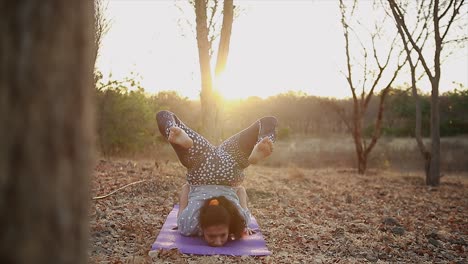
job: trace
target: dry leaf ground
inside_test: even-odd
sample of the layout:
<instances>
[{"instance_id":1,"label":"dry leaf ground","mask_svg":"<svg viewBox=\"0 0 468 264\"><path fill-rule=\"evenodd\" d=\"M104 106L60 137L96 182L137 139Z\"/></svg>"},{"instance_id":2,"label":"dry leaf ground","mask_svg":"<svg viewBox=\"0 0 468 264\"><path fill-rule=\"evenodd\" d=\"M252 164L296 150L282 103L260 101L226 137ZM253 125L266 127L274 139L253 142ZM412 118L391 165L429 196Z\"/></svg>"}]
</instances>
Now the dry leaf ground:
<instances>
[{"instance_id":1,"label":"dry leaf ground","mask_svg":"<svg viewBox=\"0 0 468 264\"><path fill-rule=\"evenodd\" d=\"M181 254L175 250L153 253L149 257L148 252L173 204L177 202L178 189L184 182L185 169L177 163L123 160L102 160L96 165L91 188L93 196L106 194L126 184L143 179L147 181L126 188L104 199L92 200L90 212L91 247L90 252L90 263L292 263L466 263L468 255L468 175L464 174L445 175L439 188L425 187L422 174L405 174L382 171L371 171L365 175L357 175L354 170L332 169L308 170L297 168L278 168L255 166L248 168L244 185L250 198L249 204L252 212L257 218L272 255L267 257L190 256Z\"/></svg>"}]
</instances>

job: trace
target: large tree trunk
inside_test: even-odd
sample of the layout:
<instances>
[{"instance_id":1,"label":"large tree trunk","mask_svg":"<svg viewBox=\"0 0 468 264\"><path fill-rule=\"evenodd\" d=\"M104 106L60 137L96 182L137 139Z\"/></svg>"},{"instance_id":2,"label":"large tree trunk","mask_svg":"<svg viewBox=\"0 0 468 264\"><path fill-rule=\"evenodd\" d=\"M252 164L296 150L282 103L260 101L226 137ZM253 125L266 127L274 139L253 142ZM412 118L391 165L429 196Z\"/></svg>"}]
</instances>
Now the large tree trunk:
<instances>
[{"instance_id":1,"label":"large tree trunk","mask_svg":"<svg viewBox=\"0 0 468 264\"><path fill-rule=\"evenodd\" d=\"M195 0L196 25L198 50L199 54L199 60L201 76L201 85L202 87L201 92L202 124L202 133L207 139L212 140L214 139L213 134L215 130L215 98L213 95L212 79L211 72L208 35L207 18L207 8L205 0Z\"/></svg>"},{"instance_id":2,"label":"large tree trunk","mask_svg":"<svg viewBox=\"0 0 468 264\"><path fill-rule=\"evenodd\" d=\"M0 217L0 263L85 263L87 259L88 231L88 179L91 168L93 128L92 124L93 70L93 2L78 0L69 1L55 0L2 1L0 12Z\"/></svg>"}]
</instances>

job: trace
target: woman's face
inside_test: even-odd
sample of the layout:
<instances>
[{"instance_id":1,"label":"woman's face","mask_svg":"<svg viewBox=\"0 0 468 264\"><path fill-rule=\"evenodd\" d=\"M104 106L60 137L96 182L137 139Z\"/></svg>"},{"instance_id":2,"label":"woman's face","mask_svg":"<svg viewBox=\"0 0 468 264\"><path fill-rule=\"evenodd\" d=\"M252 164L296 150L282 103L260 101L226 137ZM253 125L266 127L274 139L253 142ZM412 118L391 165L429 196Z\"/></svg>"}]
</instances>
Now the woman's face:
<instances>
[{"instance_id":1,"label":"woman's face","mask_svg":"<svg viewBox=\"0 0 468 264\"><path fill-rule=\"evenodd\" d=\"M224 224L219 224L221 225L216 225L207 227L203 229L203 233L205 241L211 246L215 247L219 247L224 245L227 242L229 234L229 228L228 226Z\"/></svg>"}]
</instances>

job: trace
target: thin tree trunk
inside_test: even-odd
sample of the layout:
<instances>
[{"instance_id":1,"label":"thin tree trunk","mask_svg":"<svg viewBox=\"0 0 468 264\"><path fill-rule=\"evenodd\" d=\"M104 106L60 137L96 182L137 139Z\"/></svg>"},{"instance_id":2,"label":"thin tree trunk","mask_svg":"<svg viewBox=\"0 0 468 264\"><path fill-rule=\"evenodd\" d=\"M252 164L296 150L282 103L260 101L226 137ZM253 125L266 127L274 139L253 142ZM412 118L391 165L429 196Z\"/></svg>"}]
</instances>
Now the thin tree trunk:
<instances>
[{"instance_id":1,"label":"thin tree trunk","mask_svg":"<svg viewBox=\"0 0 468 264\"><path fill-rule=\"evenodd\" d=\"M424 161L424 167L426 179L426 184L429 184L431 159L431 153L427 149L423 143L421 129L422 131L422 113L420 101L419 96L417 91L416 78L416 69L417 65L413 61L409 47L411 44L407 42L406 36L403 30L403 26L402 22L398 18L397 8L395 3L389 0L391 10L393 15L397 22L396 26L399 34L402 40L407 55L407 59L410 67L411 75L411 85L412 95L415 101L415 138L422 157Z\"/></svg>"},{"instance_id":2,"label":"thin tree trunk","mask_svg":"<svg viewBox=\"0 0 468 264\"><path fill-rule=\"evenodd\" d=\"M93 1L63 0L24 1L3 1L0 11L0 214L0 263L86 263L88 239L88 187L91 168L93 131L92 118L94 48L93 41Z\"/></svg>"},{"instance_id":3,"label":"thin tree trunk","mask_svg":"<svg viewBox=\"0 0 468 264\"><path fill-rule=\"evenodd\" d=\"M438 87L438 83L432 85L431 104L431 149L429 173L428 177L426 179L426 184L428 185L435 186L439 185L440 181L440 127L439 102Z\"/></svg>"},{"instance_id":4,"label":"thin tree trunk","mask_svg":"<svg viewBox=\"0 0 468 264\"><path fill-rule=\"evenodd\" d=\"M363 153L360 154L358 161L358 173L360 174L364 174L366 172L367 166L367 156Z\"/></svg>"},{"instance_id":5,"label":"thin tree trunk","mask_svg":"<svg viewBox=\"0 0 468 264\"><path fill-rule=\"evenodd\" d=\"M353 138L355 145L356 155L357 159L358 171L359 174L364 174L365 172L365 167L367 166L362 166L362 164L366 162L364 160L363 162L364 154L364 153L362 145L362 138L361 123L360 118L354 117L352 127L353 125Z\"/></svg>"},{"instance_id":6,"label":"thin tree trunk","mask_svg":"<svg viewBox=\"0 0 468 264\"><path fill-rule=\"evenodd\" d=\"M215 70L215 83L219 83L219 80L225 69L229 52L230 41L233 21L233 0L225 0L223 6L223 20L222 25L219 45ZM222 129L221 125L222 115L222 104L220 100L219 96L215 96L214 99L215 108L214 111L214 128L213 139L217 144L221 139ZM218 89L220 87L215 87Z\"/></svg>"},{"instance_id":7,"label":"thin tree trunk","mask_svg":"<svg viewBox=\"0 0 468 264\"><path fill-rule=\"evenodd\" d=\"M233 0L225 0L223 10L223 20L220 38L217 60L215 71L215 78L217 78L224 72L226 65L229 52L230 40L232 28L233 20Z\"/></svg>"},{"instance_id":8,"label":"thin tree trunk","mask_svg":"<svg viewBox=\"0 0 468 264\"><path fill-rule=\"evenodd\" d=\"M416 77L415 79L416 73L415 74L416 67L411 63L413 62L409 59L410 63L412 79L412 95L415 101L415 112L416 117L415 124L415 137L417 144L425 163L425 167L426 179L430 178L429 177L429 172L431 156L430 152L426 148L422 140L422 113L420 101L416 86ZM408 56L410 56L409 49L408 51Z\"/></svg>"},{"instance_id":9,"label":"thin tree trunk","mask_svg":"<svg viewBox=\"0 0 468 264\"><path fill-rule=\"evenodd\" d=\"M202 132L205 137L210 140L213 140L214 127L215 123L214 120L215 108L213 92L211 71L209 49L207 18L207 8L205 0L195 0L196 25L198 50L199 54L199 60L201 76L201 85L202 87L201 92L202 124Z\"/></svg>"},{"instance_id":10,"label":"thin tree trunk","mask_svg":"<svg viewBox=\"0 0 468 264\"><path fill-rule=\"evenodd\" d=\"M415 100L415 109L416 113L415 128L415 138L419 149L422 156L424 160L424 166L426 178L426 184L429 184L430 173L431 159L431 154L426 148L422 140L422 135L421 131L422 123L422 113L419 96L417 92L416 84L415 71L416 67L413 65L411 60L409 60L411 69L412 81L412 95Z\"/></svg>"},{"instance_id":11,"label":"thin tree trunk","mask_svg":"<svg viewBox=\"0 0 468 264\"><path fill-rule=\"evenodd\" d=\"M440 58L442 47L442 40L440 35L439 18L439 0L435 0L433 12L434 34L435 45L434 64L434 75L431 79L431 84L432 88L431 95L431 155L429 172L429 176L426 180L426 184L436 186L440 184L440 125L439 102L439 84L441 72L440 62Z\"/></svg>"}]
</instances>

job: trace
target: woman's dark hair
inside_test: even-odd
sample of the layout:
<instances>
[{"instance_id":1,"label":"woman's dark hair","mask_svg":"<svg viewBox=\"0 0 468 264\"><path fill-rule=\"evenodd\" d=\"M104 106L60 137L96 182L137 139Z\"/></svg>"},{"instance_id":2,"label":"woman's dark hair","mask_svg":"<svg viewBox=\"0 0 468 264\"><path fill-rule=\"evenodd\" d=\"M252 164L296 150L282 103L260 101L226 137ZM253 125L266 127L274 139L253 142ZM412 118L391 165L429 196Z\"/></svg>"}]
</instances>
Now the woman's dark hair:
<instances>
[{"instance_id":1,"label":"woman's dark hair","mask_svg":"<svg viewBox=\"0 0 468 264\"><path fill-rule=\"evenodd\" d=\"M240 214L238 209L233 203L223 196L218 196L206 200L204 205L200 208L200 217L199 219L202 230L203 229L210 226L224 224L229 227L229 233L233 235L235 239L241 238L246 224L244 217ZM219 204L215 205L210 205L210 203L213 204L212 200L217 200Z\"/></svg>"}]
</instances>

